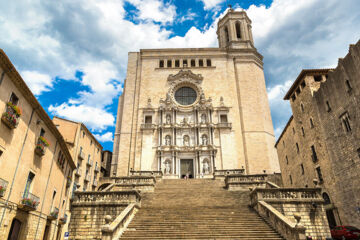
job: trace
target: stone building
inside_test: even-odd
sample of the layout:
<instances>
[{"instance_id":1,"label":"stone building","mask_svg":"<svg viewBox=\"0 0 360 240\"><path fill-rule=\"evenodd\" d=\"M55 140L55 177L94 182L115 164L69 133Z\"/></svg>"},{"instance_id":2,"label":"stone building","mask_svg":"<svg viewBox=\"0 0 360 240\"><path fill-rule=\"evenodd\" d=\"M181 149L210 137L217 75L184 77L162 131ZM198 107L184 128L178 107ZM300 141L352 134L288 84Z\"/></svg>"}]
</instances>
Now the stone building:
<instances>
[{"instance_id":1,"label":"stone building","mask_svg":"<svg viewBox=\"0 0 360 240\"><path fill-rule=\"evenodd\" d=\"M360 172L359 117L360 59L360 42L354 45L350 45L350 50L344 59L339 59L338 66L334 69L321 69L303 70L293 84L284 99L290 101L293 114L276 144L278 153L284 186L293 187L308 187L313 186L313 179L317 179L319 184L322 188L322 195L326 203L327 216L330 226L339 225L352 225L360 227Z\"/></svg>"},{"instance_id":2,"label":"stone building","mask_svg":"<svg viewBox=\"0 0 360 240\"><path fill-rule=\"evenodd\" d=\"M0 239L57 239L61 233L62 225L67 222L66 207L68 203L72 184L72 173L75 168L75 164L63 138L56 127L23 80L4 52L0 49L0 109L1 113L0 132Z\"/></svg>"},{"instance_id":3,"label":"stone building","mask_svg":"<svg viewBox=\"0 0 360 240\"><path fill-rule=\"evenodd\" d=\"M165 178L182 178L187 175L191 178L202 178L211 177L215 170L244 168L248 174L279 171L275 142L264 77L262 57L255 48L252 36L251 21L244 11L238 12L231 9L218 23L218 32L219 48L142 49L138 52L129 52L127 74L123 93L119 99L113 154L112 176L126 176L132 171L162 171Z\"/></svg>"},{"instance_id":4,"label":"stone building","mask_svg":"<svg viewBox=\"0 0 360 240\"><path fill-rule=\"evenodd\" d=\"M71 155L75 161L76 166L76 170L73 175L74 182L72 186L71 193L77 190L82 191L93 191L97 190L99 179L101 177L100 170L102 162L102 146L83 123L76 122L54 116L53 121L62 135L67 145ZM71 216L70 205L67 205L67 213L69 217ZM68 228L68 224L66 224L63 229L63 236Z\"/></svg>"},{"instance_id":5,"label":"stone building","mask_svg":"<svg viewBox=\"0 0 360 240\"><path fill-rule=\"evenodd\" d=\"M112 156L112 152L107 150L102 152L101 167L101 176L104 177L109 177L110 175L111 164Z\"/></svg>"}]
</instances>

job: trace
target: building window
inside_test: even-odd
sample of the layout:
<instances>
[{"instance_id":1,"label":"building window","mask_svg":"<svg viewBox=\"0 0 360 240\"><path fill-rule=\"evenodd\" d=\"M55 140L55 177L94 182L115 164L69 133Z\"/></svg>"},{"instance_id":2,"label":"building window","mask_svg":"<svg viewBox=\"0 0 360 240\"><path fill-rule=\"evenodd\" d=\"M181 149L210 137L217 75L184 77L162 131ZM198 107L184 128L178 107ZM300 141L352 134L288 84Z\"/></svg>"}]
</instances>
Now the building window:
<instances>
[{"instance_id":1,"label":"building window","mask_svg":"<svg viewBox=\"0 0 360 240\"><path fill-rule=\"evenodd\" d=\"M349 92L353 89L352 88L351 84L349 80L345 80L346 90L348 92Z\"/></svg>"},{"instance_id":2,"label":"building window","mask_svg":"<svg viewBox=\"0 0 360 240\"><path fill-rule=\"evenodd\" d=\"M314 77L314 81L317 82L321 82L322 80L322 76L320 75L315 75Z\"/></svg>"},{"instance_id":3,"label":"building window","mask_svg":"<svg viewBox=\"0 0 360 240\"><path fill-rule=\"evenodd\" d=\"M295 128L294 127L292 128L293 134L295 134Z\"/></svg>"},{"instance_id":4,"label":"building window","mask_svg":"<svg viewBox=\"0 0 360 240\"><path fill-rule=\"evenodd\" d=\"M0 150L0 158L2 156L3 152L4 151Z\"/></svg>"},{"instance_id":5,"label":"building window","mask_svg":"<svg viewBox=\"0 0 360 240\"><path fill-rule=\"evenodd\" d=\"M301 91L300 88L297 88L296 91L297 95L299 95Z\"/></svg>"},{"instance_id":6,"label":"building window","mask_svg":"<svg viewBox=\"0 0 360 240\"><path fill-rule=\"evenodd\" d=\"M293 184L292 177L290 174L289 177L291 186Z\"/></svg>"},{"instance_id":7,"label":"building window","mask_svg":"<svg viewBox=\"0 0 360 240\"><path fill-rule=\"evenodd\" d=\"M226 28L225 26L224 31L226 42L227 44L229 41L229 34L227 26Z\"/></svg>"},{"instance_id":8,"label":"building window","mask_svg":"<svg viewBox=\"0 0 360 240\"><path fill-rule=\"evenodd\" d=\"M317 154L315 148L315 146L313 145L311 146L312 158L313 162L317 162L318 160Z\"/></svg>"},{"instance_id":9,"label":"building window","mask_svg":"<svg viewBox=\"0 0 360 240\"><path fill-rule=\"evenodd\" d=\"M326 108L327 112L330 112L331 111L331 107L328 100L327 102L326 100Z\"/></svg>"},{"instance_id":10,"label":"building window","mask_svg":"<svg viewBox=\"0 0 360 240\"><path fill-rule=\"evenodd\" d=\"M180 67L180 61L179 60L175 60L175 67Z\"/></svg>"},{"instance_id":11,"label":"building window","mask_svg":"<svg viewBox=\"0 0 360 240\"><path fill-rule=\"evenodd\" d=\"M323 178L322 174L321 169L320 167L317 167L316 170L318 177L319 182L322 183L323 183Z\"/></svg>"},{"instance_id":12,"label":"building window","mask_svg":"<svg viewBox=\"0 0 360 240\"><path fill-rule=\"evenodd\" d=\"M358 156L360 159L360 148L358 148L357 151ZM0 155L1 157L1 153Z\"/></svg>"},{"instance_id":13,"label":"building window","mask_svg":"<svg viewBox=\"0 0 360 240\"><path fill-rule=\"evenodd\" d=\"M34 177L35 177L35 174L31 172L29 172L25 187L23 197L26 198L27 198L29 193L30 193Z\"/></svg>"},{"instance_id":14,"label":"building window","mask_svg":"<svg viewBox=\"0 0 360 240\"><path fill-rule=\"evenodd\" d=\"M287 155L285 158L286 159L286 163L288 166L289 163Z\"/></svg>"},{"instance_id":15,"label":"building window","mask_svg":"<svg viewBox=\"0 0 360 240\"><path fill-rule=\"evenodd\" d=\"M203 67L204 64L203 59L200 59L199 62L199 67Z\"/></svg>"},{"instance_id":16,"label":"building window","mask_svg":"<svg viewBox=\"0 0 360 240\"><path fill-rule=\"evenodd\" d=\"M186 58L184 61L183 59L183 67L187 67L188 65Z\"/></svg>"},{"instance_id":17,"label":"building window","mask_svg":"<svg viewBox=\"0 0 360 240\"><path fill-rule=\"evenodd\" d=\"M13 92L10 97L9 103L10 101L13 105L17 105L19 100L19 99Z\"/></svg>"},{"instance_id":18,"label":"building window","mask_svg":"<svg viewBox=\"0 0 360 240\"><path fill-rule=\"evenodd\" d=\"M283 139L283 143L282 141L283 145L283 147L285 147L285 143Z\"/></svg>"},{"instance_id":19,"label":"building window","mask_svg":"<svg viewBox=\"0 0 360 240\"><path fill-rule=\"evenodd\" d=\"M302 132L302 136L305 136L305 132L303 127L301 127Z\"/></svg>"},{"instance_id":20,"label":"building window","mask_svg":"<svg viewBox=\"0 0 360 240\"><path fill-rule=\"evenodd\" d=\"M299 155L299 146L297 142L296 145L297 152Z\"/></svg>"},{"instance_id":21,"label":"building window","mask_svg":"<svg viewBox=\"0 0 360 240\"><path fill-rule=\"evenodd\" d=\"M195 59L191 59L191 67L195 67Z\"/></svg>"},{"instance_id":22,"label":"building window","mask_svg":"<svg viewBox=\"0 0 360 240\"><path fill-rule=\"evenodd\" d=\"M313 120L314 119L310 118L310 128L314 128L314 125Z\"/></svg>"},{"instance_id":23,"label":"building window","mask_svg":"<svg viewBox=\"0 0 360 240\"><path fill-rule=\"evenodd\" d=\"M93 142L91 139L90 146L92 146Z\"/></svg>"},{"instance_id":24,"label":"building window","mask_svg":"<svg viewBox=\"0 0 360 240\"><path fill-rule=\"evenodd\" d=\"M164 60L160 60L159 63L159 67L162 68L164 67Z\"/></svg>"},{"instance_id":25,"label":"building window","mask_svg":"<svg viewBox=\"0 0 360 240\"><path fill-rule=\"evenodd\" d=\"M346 111L345 113L341 115L341 117L342 123L346 132L351 132L350 118L348 113Z\"/></svg>"},{"instance_id":26,"label":"building window","mask_svg":"<svg viewBox=\"0 0 360 240\"><path fill-rule=\"evenodd\" d=\"M83 138L85 138L85 131L82 131Z\"/></svg>"},{"instance_id":27,"label":"building window","mask_svg":"<svg viewBox=\"0 0 360 240\"><path fill-rule=\"evenodd\" d=\"M304 111L304 107L303 103L300 104L301 110L303 113Z\"/></svg>"},{"instance_id":28,"label":"building window","mask_svg":"<svg viewBox=\"0 0 360 240\"><path fill-rule=\"evenodd\" d=\"M172 62L173 61L169 60L167 62L167 67L170 68L172 67Z\"/></svg>"},{"instance_id":29,"label":"building window","mask_svg":"<svg viewBox=\"0 0 360 240\"><path fill-rule=\"evenodd\" d=\"M211 67L212 66L211 59L207 59L206 61L207 65L207 67Z\"/></svg>"},{"instance_id":30,"label":"building window","mask_svg":"<svg viewBox=\"0 0 360 240\"><path fill-rule=\"evenodd\" d=\"M291 97L292 101L295 101L296 99L296 97L294 93Z\"/></svg>"},{"instance_id":31,"label":"building window","mask_svg":"<svg viewBox=\"0 0 360 240\"><path fill-rule=\"evenodd\" d=\"M193 88L189 87L182 87L175 91L175 99L179 104L184 105L190 105L194 103L196 101L197 95L196 91Z\"/></svg>"},{"instance_id":32,"label":"building window","mask_svg":"<svg viewBox=\"0 0 360 240\"><path fill-rule=\"evenodd\" d=\"M302 81L301 85L302 89L305 88L306 84L305 81Z\"/></svg>"},{"instance_id":33,"label":"building window","mask_svg":"<svg viewBox=\"0 0 360 240\"><path fill-rule=\"evenodd\" d=\"M235 25L237 38L240 39L241 39L241 27L240 22L237 22Z\"/></svg>"},{"instance_id":34,"label":"building window","mask_svg":"<svg viewBox=\"0 0 360 240\"><path fill-rule=\"evenodd\" d=\"M223 123L227 123L228 122L227 115L226 114L222 114L221 116L220 114L220 122Z\"/></svg>"},{"instance_id":35,"label":"building window","mask_svg":"<svg viewBox=\"0 0 360 240\"><path fill-rule=\"evenodd\" d=\"M57 161L59 165L62 169L64 169L65 163L65 158L62 152L63 151L59 151L58 155L58 159Z\"/></svg>"},{"instance_id":36,"label":"building window","mask_svg":"<svg viewBox=\"0 0 360 240\"><path fill-rule=\"evenodd\" d=\"M40 131L40 136L43 137L44 137L45 133L45 131L42 127Z\"/></svg>"},{"instance_id":37,"label":"building window","mask_svg":"<svg viewBox=\"0 0 360 240\"><path fill-rule=\"evenodd\" d=\"M301 172L303 176L304 174L304 168L303 164L299 165L301 166Z\"/></svg>"},{"instance_id":38,"label":"building window","mask_svg":"<svg viewBox=\"0 0 360 240\"><path fill-rule=\"evenodd\" d=\"M151 124L152 122L152 116L145 116L145 123L147 124Z\"/></svg>"}]
</instances>

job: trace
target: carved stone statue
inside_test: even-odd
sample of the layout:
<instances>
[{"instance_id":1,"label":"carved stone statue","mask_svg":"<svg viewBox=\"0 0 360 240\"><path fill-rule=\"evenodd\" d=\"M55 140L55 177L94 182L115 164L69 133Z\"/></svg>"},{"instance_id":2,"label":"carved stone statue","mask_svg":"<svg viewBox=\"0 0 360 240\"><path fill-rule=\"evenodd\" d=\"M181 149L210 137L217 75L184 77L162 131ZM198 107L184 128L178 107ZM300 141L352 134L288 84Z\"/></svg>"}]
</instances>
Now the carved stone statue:
<instances>
[{"instance_id":1,"label":"carved stone statue","mask_svg":"<svg viewBox=\"0 0 360 240\"><path fill-rule=\"evenodd\" d=\"M171 174L171 162L168 158L168 160L166 160L165 165L165 172L163 173L167 174Z\"/></svg>"},{"instance_id":2,"label":"carved stone statue","mask_svg":"<svg viewBox=\"0 0 360 240\"><path fill-rule=\"evenodd\" d=\"M185 135L183 138L183 145L186 146L190 146L190 139L188 135Z\"/></svg>"},{"instance_id":3,"label":"carved stone statue","mask_svg":"<svg viewBox=\"0 0 360 240\"><path fill-rule=\"evenodd\" d=\"M209 164L207 159L206 158L203 162L203 173L205 174L209 174L210 173L210 169Z\"/></svg>"},{"instance_id":4,"label":"carved stone statue","mask_svg":"<svg viewBox=\"0 0 360 240\"><path fill-rule=\"evenodd\" d=\"M147 103L147 108L152 108L151 99L152 98L148 98Z\"/></svg>"},{"instance_id":5,"label":"carved stone statue","mask_svg":"<svg viewBox=\"0 0 360 240\"><path fill-rule=\"evenodd\" d=\"M207 145L208 143L208 139L206 134L203 134L202 137L202 145Z\"/></svg>"},{"instance_id":6,"label":"carved stone statue","mask_svg":"<svg viewBox=\"0 0 360 240\"><path fill-rule=\"evenodd\" d=\"M202 114L201 117L201 123L204 124L206 123L206 114Z\"/></svg>"},{"instance_id":7,"label":"carved stone statue","mask_svg":"<svg viewBox=\"0 0 360 240\"><path fill-rule=\"evenodd\" d=\"M220 98L220 106L224 106L224 100L222 96Z\"/></svg>"},{"instance_id":8,"label":"carved stone statue","mask_svg":"<svg viewBox=\"0 0 360 240\"><path fill-rule=\"evenodd\" d=\"M166 117L166 124L171 124L171 118L170 114L167 114Z\"/></svg>"},{"instance_id":9,"label":"carved stone statue","mask_svg":"<svg viewBox=\"0 0 360 240\"><path fill-rule=\"evenodd\" d=\"M171 145L171 136L167 135L165 138L165 145L167 145L167 146Z\"/></svg>"}]
</instances>

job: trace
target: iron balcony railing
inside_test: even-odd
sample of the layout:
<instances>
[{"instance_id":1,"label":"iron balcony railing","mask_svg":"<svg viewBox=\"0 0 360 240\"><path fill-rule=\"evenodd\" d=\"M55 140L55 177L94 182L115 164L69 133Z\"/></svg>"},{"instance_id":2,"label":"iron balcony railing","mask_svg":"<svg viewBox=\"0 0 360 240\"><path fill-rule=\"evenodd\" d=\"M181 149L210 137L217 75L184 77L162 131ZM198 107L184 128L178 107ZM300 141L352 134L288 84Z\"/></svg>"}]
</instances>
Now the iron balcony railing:
<instances>
[{"instance_id":1,"label":"iron balcony railing","mask_svg":"<svg viewBox=\"0 0 360 240\"><path fill-rule=\"evenodd\" d=\"M21 194L22 196L21 204L26 207L29 209L27 210L36 210L36 209L40 202L40 198L33 194L28 192L25 192Z\"/></svg>"},{"instance_id":2,"label":"iron balcony railing","mask_svg":"<svg viewBox=\"0 0 360 240\"><path fill-rule=\"evenodd\" d=\"M50 213L51 218L56 219L58 218L59 210L58 208L54 207L52 207L52 209Z\"/></svg>"}]
</instances>

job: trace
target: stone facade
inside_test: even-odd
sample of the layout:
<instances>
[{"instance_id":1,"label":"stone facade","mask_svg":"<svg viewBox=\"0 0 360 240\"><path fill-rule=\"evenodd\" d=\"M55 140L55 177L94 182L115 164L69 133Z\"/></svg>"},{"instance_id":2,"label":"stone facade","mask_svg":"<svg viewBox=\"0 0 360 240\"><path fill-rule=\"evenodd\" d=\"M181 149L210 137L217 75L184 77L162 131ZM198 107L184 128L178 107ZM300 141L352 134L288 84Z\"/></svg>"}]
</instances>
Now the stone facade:
<instances>
[{"instance_id":1,"label":"stone facade","mask_svg":"<svg viewBox=\"0 0 360 240\"><path fill-rule=\"evenodd\" d=\"M75 190L87 191L93 191L97 190L99 186L100 172L102 161L102 147L101 145L87 128L84 124L57 117L53 117L53 121L63 136L66 142L70 152L76 164L76 169L73 175L74 182L71 188L71 196ZM67 202L66 211L69 218L71 217L70 204ZM63 227L62 237L68 230L69 221Z\"/></svg>"},{"instance_id":2,"label":"stone facade","mask_svg":"<svg viewBox=\"0 0 360 240\"><path fill-rule=\"evenodd\" d=\"M277 156L274 146L274 136L264 78L262 58L254 46L251 34L251 22L245 12L236 12L231 10L219 21L218 28L219 48L153 49L143 49L138 52L129 52L127 75L123 93L119 99L112 165L112 176L125 176L130 174L131 170L140 171L162 171L165 178L181 178L185 176L200 178L212 177L214 170L245 168L247 174L279 171Z\"/></svg>"},{"instance_id":3,"label":"stone facade","mask_svg":"<svg viewBox=\"0 0 360 240\"><path fill-rule=\"evenodd\" d=\"M110 151L104 151L102 152L101 165L101 176L104 177L109 177L110 175L111 164L112 156L112 152Z\"/></svg>"},{"instance_id":4,"label":"stone facade","mask_svg":"<svg viewBox=\"0 0 360 240\"><path fill-rule=\"evenodd\" d=\"M353 225L359 227L360 203L359 172L360 168L359 149L358 141L359 137L358 116L359 83L360 67L359 54L360 42L355 45L351 45L350 50L346 57L340 60L336 69L323 69L303 70L284 98L290 101L293 114L276 144L284 185L290 187L313 187L313 180L316 179L322 189L322 195L327 203L326 208L330 225Z\"/></svg>"},{"instance_id":5,"label":"stone facade","mask_svg":"<svg viewBox=\"0 0 360 240\"><path fill-rule=\"evenodd\" d=\"M75 164L63 138L54 124L29 89L4 52L0 49L0 109L1 113L0 132L0 239L8 239L10 234L14 239L55 239L60 236L62 225L66 216L65 207L69 200L72 177L72 173L75 168Z\"/></svg>"}]
</instances>

